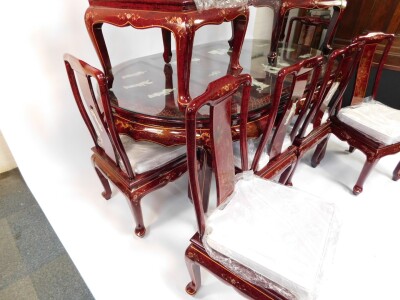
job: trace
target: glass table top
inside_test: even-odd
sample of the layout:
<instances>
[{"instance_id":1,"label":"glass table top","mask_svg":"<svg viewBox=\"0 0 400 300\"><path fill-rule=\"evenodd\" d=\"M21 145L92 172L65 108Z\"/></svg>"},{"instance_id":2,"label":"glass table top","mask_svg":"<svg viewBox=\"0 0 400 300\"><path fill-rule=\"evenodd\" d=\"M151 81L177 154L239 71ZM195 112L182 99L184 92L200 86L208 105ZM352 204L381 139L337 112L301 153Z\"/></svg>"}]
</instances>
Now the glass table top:
<instances>
[{"instance_id":1,"label":"glass table top","mask_svg":"<svg viewBox=\"0 0 400 300\"><path fill-rule=\"evenodd\" d=\"M170 64L165 64L161 53L127 61L113 68L114 80L110 93L112 103L117 110L121 109L126 113L137 114L164 119L180 120L184 119L184 112L177 105L177 85L175 52ZM302 59L321 54L318 50L303 46L297 45L279 49L279 54L276 67L269 66L267 57L271 45L267 40L245 40L241 54L240 62L243 68L242 73L249 73L252 77L252 85L249 112L264 110L269 104L275 82L276 75L281 68L293 64ZM225 40L194 46L192 56L189 88L192 99L201 94L205 91L208 83L225 75L229 68L230 53L228 44ZM240 90L233 100L233 113L238 113L240 108ZM206 107L199 117L208 117L208 112Z\"/></svg>"}]
</instances>

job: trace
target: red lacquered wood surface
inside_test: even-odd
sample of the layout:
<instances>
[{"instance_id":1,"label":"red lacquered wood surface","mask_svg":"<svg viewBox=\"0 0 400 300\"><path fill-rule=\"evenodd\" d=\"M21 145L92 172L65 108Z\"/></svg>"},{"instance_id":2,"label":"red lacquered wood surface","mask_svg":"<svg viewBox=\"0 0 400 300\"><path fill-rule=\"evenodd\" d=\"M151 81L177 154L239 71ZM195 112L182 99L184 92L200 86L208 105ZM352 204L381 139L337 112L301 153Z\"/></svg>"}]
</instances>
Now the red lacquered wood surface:
<instances>
[{"instance_id":1,"label":"red lacquered wood surface","mask_svg":"<svg viewBox=\"0 0 400 300\"><path fill-rule=\"evenodd\" d=\"M89 130L94 142L92 161L96 172L104 188L103 197L108 200L111 196L112 192L110 187L109 180L117 186L129 201L136 223L135 233L140 237L144 236L146 229L144 225L141 207L141 201L144 196L153 191L164 186L184 174L187 168L185 154L172 160L166 164L155 169L138 174L133 171L127 155L119 137L120 133L115 125L115 121L112 112L110 101L108 95L108 90L104 74L86 63L70 55L66 54L64 59L73 94L83 119ZM99 95L96 97L97 92L95 88L97 82Z\"/></svg>"},{"instance_id":2,"label":"red lacquered wood surface","mask_svg":"<svg viewBox=\"0 0 400 300\"><path fill-rule=\"evenodd\" d=\"M113 80L112 67L102 31L102 27L104 23L120 27L131 26L138 29L155 28L161 28L164 45L163 59L167 64L171 58L171 32L174 36L176 41L177 79L178 104L184 106L191 100L189 87L191 62L194 37L196 30L206 25L216 25L226 22L233 22L235 37L232 41L232 50L230 68L230 72L234 74L241 71L239 60L241 49L247 26L249 13L247 6L233 8L202 10L197 10L193 1L183 0L164 1L104 0L89 0L90 6L87 10L85 16L86 27L100 60L107 78L108 87L112 87Z\"/></svg>"},{"instance_id":3,"label":"red lacquered wood surface","mask_svg":"<svg viewBox=\"0 0 400 300\"><path fill-rule=\"evenodd\" d=\"M196 150L198 146L197 131L197 114L205 105L210 107L211 128L210 143L213 164L216 176L218 204L223 204L233 191L235 183L235 176L231 130L231 115L230 111L232 98L239 87L243 86L240 116L240 138L241 158L243 170L248 170L247 134L246 125L248 114L248 107L251 84L251 78L248 74L235 77L228 75L210 84L205 93L196 98L189 103L186 112L187 155L190 187L198 226L198 233L192 238L191 243L185 253L186 262L191 279L190 283L186 286L186 291L191 295L195 294L201 285L200 266L207 269L220 279L248 297L255 299L270 299L281 300L286 299L271 290L252 284L229 270L209 256L202 245L202 238L205 231L205 218L201 182L198 175L198 163ZM272 98L270 116L265 127L265 136L270 137L278 111L280 99L279 96ZM289 67L279 72L276 86L279 89L283 88L285 77L290 74L296 73L294 69ZM251 168L257 165L257 157ZM239 265L238 268L246 268Z\"/></svg>"},{"instance_id":4,"label":"red lacquered wood surface","mask_svg":"<svg viewBox=\"0 0 400 300\"><path fill-rule=\"evenodd\" d=\"M400 143L386 145L340 121L336 116L337 112L340 108L340 98L334 103L332 107L334 110L331 119L331 123L332 132L340 139L347 142L350 146L351 153L355 148L363 152L366 156L366 161L357 181L353 189L353 193L358 196L363 190L363 186L368 176L374 167L382 157L400 152ZM372 33L367 35L358 37L352 41L356 43L365 43L362 53L361 60L357 71L356 84L353 101L354 104L359 103L361 98L366 96L366 90L365 83L369 80L372 62L376 54L380 54L379 64L375 79L373 80L374 84L372 91L372 96L376 98L377 89L379 85L382 70L394 39L394 35L390 34L376 33ZM325 144L320 144L314 154L315 160L314 165L317 165L323 157L326 149L326 139ZM399 176L400 162L395 168L393 172L393 180L398 180ZM380 52L376 51L382 43L384 46L384 51Z\"/></svg>"}]
</instances>

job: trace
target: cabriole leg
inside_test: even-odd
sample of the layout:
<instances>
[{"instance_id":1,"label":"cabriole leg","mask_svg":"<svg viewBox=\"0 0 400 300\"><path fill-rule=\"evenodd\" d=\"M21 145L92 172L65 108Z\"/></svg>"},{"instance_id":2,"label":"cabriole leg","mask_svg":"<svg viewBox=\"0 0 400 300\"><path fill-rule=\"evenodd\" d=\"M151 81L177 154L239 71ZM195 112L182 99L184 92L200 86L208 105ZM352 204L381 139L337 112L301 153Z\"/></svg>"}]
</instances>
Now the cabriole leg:
<instances>
[{"instance_id":1,"label":"cabriole leg","mask_svg":"<svg viewBox=\"0 0 400 300\"><path fill-rule=\"evenodd\" d=\"M311 164L314 168L319 165L320 161L321 162L325 155L328 142L329 138L329 134L325 139L318 144L314 153L311 160Z\"/></svg>"},{"instance_id":2,"label":"cabriole leg","mask_svg":"<svg viewBox=\"0 0 400 300\"><path fill-rule=\"evenodd\" d=\"M132 210L135 220L136 224L135 233L138 237L142 237L145 235L146 231L146 229L144 225L142 212L141 205L141 198L139 197L135 198L131 200L130 201L131 206Z\"/></svg>"},{"instance_id":3,"label":"cabriole leg","mask_svg":"<svg viewBox=\"0 0 400 300\"><path fill-rule=\"evenodd\" d=\"M193 295L197 292L201 285L201 281L200 266L196 263L189 257L193 255L191 252L189 247L185 255L185 260L187 267L189 273L191 278L191 282L188 283L186 287L186 291L189 295Z\"/></svg>"},{"instance_id":4,"label":"cabriole leg","mask_svg":"<svg viewBox=\"0 0 400 300\"><path fill-rule=\"evenodd\" d=\"M164 51L163 56L165 64L170 62L172 57L171 44L171 33L169 30L162 28L162 32Z\"/></svg>"},{"instance_id":5,"label":"cabriole leg","mask_svg":"<svg viewBox=\"0 0 400 300\"><path fill-rule=\"evenodd\" d=\"M378 163L379 159L377 159L371 160L367 159L360 174L356 184L353 189L353 194L356 195L360 194L363 190L363 185L366 179L370 173L371 171L375 166Z\"/></svg>"},{"instance_id":6,"label":"cabriole leg","mask_svg":"<svg viewBox=\"0 0 400 300\"><path fill-rule=\"evenodd\" d=\"M96 167L94 167L97 174L103 186L104 190L102 193L102 196L107 200L109 200L111 197L112 193L108 179L104 176L102 172Z\"/></svg>"}]
</instances>

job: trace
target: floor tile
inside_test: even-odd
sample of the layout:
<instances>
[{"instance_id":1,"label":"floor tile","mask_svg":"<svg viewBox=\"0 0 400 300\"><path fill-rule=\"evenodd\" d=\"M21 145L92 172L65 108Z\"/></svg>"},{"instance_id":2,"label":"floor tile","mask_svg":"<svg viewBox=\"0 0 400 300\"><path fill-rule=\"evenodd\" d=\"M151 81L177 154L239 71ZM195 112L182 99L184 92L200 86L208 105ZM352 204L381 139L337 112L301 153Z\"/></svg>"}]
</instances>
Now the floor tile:
<instances>
[{"instance_id":1,"label":"floor tile","mask_svg":"<svg viewBox=\"0 0 400 300\"><path fill-rule=\"evenodd\" d=\"M0 219L30 207L37 204L36 200L35 200L27 186L25 184L18 169L13 169L13 170L0 174Z\"/></svg>"},{"instance_id":2,"label":"floor tile","mask_svg":"<svg viewBox=\"0 0 400 300\"><path fill-rule=\"evenodd\" d=\"M20 255L9 226L7 220L4 218L0 220L0 289L7 287L10 283L21 278L26 275L26 272L23 261Z\"/></svg>"},{"instance_id":3,"label":"floor tile","mask_svg":"<svg viewBox=\"0 0 400 300\"><path fill-rule=\"evenodd\" d=\"M0 299L5 300L34 300L38 299L33 285L31 280L28 275L27 277L21 279L8 286L7 288L1 289L0 290Z\"/></svg>"},{"instance_id":4,"label":"floor tile","mask_svg":"<svg viewBox=\"0 0 400 300\"><path fill-rule=\"evenodd\" d=\"M45 265L34 273L31 276L32 281L39 299L72 299L76 300L83 299L87 300L94 299L91 293L80 276L68 255L66 254Z\"/></svg>"},{"instance_id":5,"label":"floor tile","mask_svg":"<svg viewBox=\"0 0 400 300\"><path fill-rule=\"evenodd\" d=\"M31 272L36 270L45 264L52 261L66 252L39 206L32 206L30 209L19 212L7 218L11 231L16 241L16 246L17 246L23 261L26 265L27 271Z\"/></svg>"}]
</instances>

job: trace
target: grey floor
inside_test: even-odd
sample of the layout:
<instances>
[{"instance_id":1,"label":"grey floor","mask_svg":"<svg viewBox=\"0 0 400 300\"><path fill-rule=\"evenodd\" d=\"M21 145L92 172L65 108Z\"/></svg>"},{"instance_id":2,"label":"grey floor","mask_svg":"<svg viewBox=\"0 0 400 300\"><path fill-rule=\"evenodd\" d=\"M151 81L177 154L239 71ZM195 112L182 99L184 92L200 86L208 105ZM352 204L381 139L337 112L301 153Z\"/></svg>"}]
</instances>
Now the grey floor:
<instances>
[{"instance_id":1,"label":"grey floor","mask_svg":"<svg viewBox=\"0 0 400 300\"><path fill-rule=\"evenodd\" d=\"M18 169L0 174L0 300L17 299L94 299L70 258L33 196L26 185Z\"/></svg>"}]
</instances>

